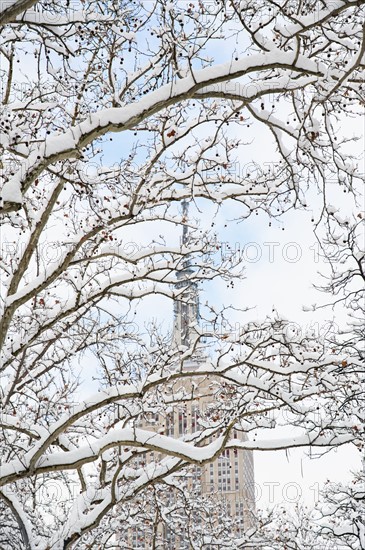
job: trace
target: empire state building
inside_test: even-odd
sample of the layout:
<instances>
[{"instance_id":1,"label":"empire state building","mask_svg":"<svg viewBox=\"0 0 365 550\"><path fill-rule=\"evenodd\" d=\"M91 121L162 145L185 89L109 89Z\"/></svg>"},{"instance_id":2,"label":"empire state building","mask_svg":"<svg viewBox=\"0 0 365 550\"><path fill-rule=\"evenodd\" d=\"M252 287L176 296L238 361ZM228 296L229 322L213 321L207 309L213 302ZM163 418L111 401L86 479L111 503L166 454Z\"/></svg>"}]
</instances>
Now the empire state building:
<instances>
[{"instance_id":1,"label":"empire state building","mask_svg":"<svg viewBox=\"0 0 365 550\"><path fill-rule=\"evenodd\" d=\"M240 539L248 529L254 526L255 500L254 491L254 467L252 451L240 449L225 449L215 461L202 466L188 466L184 472L184 483L194 487L202 498L214 502L224 510L225 516L231 519L232 536ZM185 377L173 383L172 394L182 393L188 397L181 400L164 415L157 415L149 422L143 423L143 429L150 429L177 439L187 439L201 428L201 422L208 418L215 419L214 415L219 415L219 404L217 404L217 387L223 383L213 376L194 376L193 383L191 378ZM199 326L199 300L197 284L191 280L194 272L188 256L184 259L183 269L179 272L176 287L179 297L174 303L174 322L172 338L172 348L186 350L192 349L197 341L197 331L193 329ZM165 525L161 525L159 529L164 550L180 550L192 548L186 537L176 533ZM201 343L195 347L190 359L184 361L175 367L187 371L194 371L208 360L206 345ZM137 528L130 531L128 538L128 547L142 549L151 548L151 536ZM231 436L242 441L247 441L246 435L233 429ZM188 244L188 232L186 224L183 229L182 244L185 248ZM213 539L210 544L204 545L205 550L221 548ZM156 459L151 451L146 458L147 462ZM184 218L187 219L187 204L183 203ZM206 518L211 524L220 520L216 518ZM212 436L206 443L213 441ZM171 494L172 501L175 495Z\"/></svg>"}]
</instances>

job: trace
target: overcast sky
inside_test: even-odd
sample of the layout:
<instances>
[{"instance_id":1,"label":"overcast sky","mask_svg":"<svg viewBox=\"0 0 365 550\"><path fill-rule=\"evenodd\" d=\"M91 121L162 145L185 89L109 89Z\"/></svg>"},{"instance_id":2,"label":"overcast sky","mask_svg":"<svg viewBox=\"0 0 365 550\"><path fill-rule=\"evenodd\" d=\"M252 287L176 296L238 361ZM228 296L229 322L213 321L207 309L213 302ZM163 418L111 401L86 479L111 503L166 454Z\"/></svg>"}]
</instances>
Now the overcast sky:
<instances>
[{"instance_id":1,"label":"overcast sky","mask_svg":"<svg viewBox=\"0 0 365 550\"><path fill-rule=\"evenodd\" d=\"M318 272L325 273L329 266L318 256L319 248L313 231L322 205L322 196L313 189L307 197L310 208L307 212L292 211L269 226L269 218L263 213L239 223L231 221L226 228L227 221L239 218L243 207L229 203L225 204L214 221L219 240L226 246L231 246L240 253L245 265L245 279L235 285L235 289L227 289L226 283L217 281L205 284L200 293L200 300L203 305L206 301L217 307L225 305L251 309L245 313L236 313L234 321L238 324L272 315L273 308L293 323L299 325L303 333L314 327L321 334L328 329L330 321L339 326L344 322L345 313L339 310L335 313L330 309L304 313L302 306L328 302L330 297L319 293L312 286L321 282ZM361 467L360 454L354 446L347 445L315 459L308 457L306 451L298 450L255 453L255 465L258 507L264 507L286 500L290 503L297 502L302 496L308 504L313 503L318 494L318 487L328 479L332 481L347 481L351 471ZM262 168L277 158L270 133L262 127L255 126L242 126L243 138L247 145L239 151L238 170L243 174L255 163ZM145 299L135 318L140 325L156 320L166 332L171 330L173 318L172 304L166 299L151 296ZM108 165L118 162L122 151L125 158L132 139L131 133L116 134L104 148L103 162ZM198 206L203 210L199 213L191 206L190 217L200 217L203 228L210 224L217 208L203 200ZM343 215L350 214L352 204L335 185L329 191L331 201L342 208ZM232 44L228 41L219 41L213 47L211 52L217 63L226 60L227 56L232 54ZM129 240L138 245L148 244L152 234L146 230L133 228ZM343 120L340 130L349 135L362 134L362 121ZM351 145L352 152L358 151L360 170L365 174L364 152L364 141ZM170 230L165 238L178 244L180 229ZM276 105L277 112L283 115L286 105ZM156 235L164 232L165 228L156 226ZM274 436L287 435L278 430Z\"/></svg>"}]
</instances>

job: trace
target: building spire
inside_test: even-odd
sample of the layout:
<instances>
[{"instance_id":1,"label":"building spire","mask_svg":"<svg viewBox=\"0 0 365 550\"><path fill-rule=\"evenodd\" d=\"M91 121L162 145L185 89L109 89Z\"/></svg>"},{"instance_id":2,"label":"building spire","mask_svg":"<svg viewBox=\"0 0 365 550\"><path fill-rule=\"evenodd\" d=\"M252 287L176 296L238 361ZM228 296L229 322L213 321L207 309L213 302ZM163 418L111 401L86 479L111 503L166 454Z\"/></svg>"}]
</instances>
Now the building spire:
<instances>
[{"instance_id":1,"label":"building spire","mask_svg":"<svg viewBox=\"0 0 365 550\"><path fill-rule=\"evenodd\" d=\"M173 345L178 347L182 345L187 347L191 346L194 339L194 332L192 327L199 323L199 304L197 283L190 281L191 276L194 272L191 266L191 262L188 253L183 260L183 269L177 273L177 278L176 289L181 291L179 299L175 299L174 306L174 316ZM181 242L181 247L187 247L189 239L188 222L188 201L182 201L183 227Z\"/></svg>"}]
</instances>

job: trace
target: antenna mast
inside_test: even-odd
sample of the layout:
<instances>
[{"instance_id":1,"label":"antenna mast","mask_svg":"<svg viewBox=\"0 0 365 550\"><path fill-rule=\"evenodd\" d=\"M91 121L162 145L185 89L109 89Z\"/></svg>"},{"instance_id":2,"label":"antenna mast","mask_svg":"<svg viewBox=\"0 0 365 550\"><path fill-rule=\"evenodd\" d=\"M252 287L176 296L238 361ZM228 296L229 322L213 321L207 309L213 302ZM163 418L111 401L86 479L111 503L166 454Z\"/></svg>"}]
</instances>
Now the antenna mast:
<instances>
[{"instance_id":1,"label":"antenna mast","mask_svg":"<svg viewBox=\"0 0 365 550\"><path fill-rule=\"evenodd\" d=\"M194 272L191 266L189 254L183 258L183 269L177 273L177 278L176 289L181 290L180 299L175 299L174 306L174 319L173 342L175 346L182 346L191 347L193 340L192 327L199 323L199 303L197 283L190 281L191 276ZM181 242L181 247L187 247L189 241L188 218L188 201L182 201L183 227Z\"/></svg>"}]
</instances>

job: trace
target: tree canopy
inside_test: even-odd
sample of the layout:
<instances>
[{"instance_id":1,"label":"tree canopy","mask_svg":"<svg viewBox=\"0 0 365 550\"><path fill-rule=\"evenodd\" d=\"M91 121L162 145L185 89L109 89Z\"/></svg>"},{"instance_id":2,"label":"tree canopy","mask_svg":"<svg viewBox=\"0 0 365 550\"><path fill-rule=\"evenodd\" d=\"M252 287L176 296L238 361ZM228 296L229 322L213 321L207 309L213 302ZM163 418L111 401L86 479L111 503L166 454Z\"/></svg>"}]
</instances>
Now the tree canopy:
<instances>
[{"instance_id":1,"label":"tree canopy","mask_svg":"<svg viewBox=\"0 0 365 550\"><path fill-rule=\"evenodd\" d=\"M10 0L1 7L1 78L2 82L1 147L2 284L0 330L1 352L1 445L2 547L47 550L86 548L111 548L122 504L126 524L143 512L142 495L173 482L174 475L190 465L201 465L215 459L225 449L242 448L260 451L298 447L327 450L349 442L361 448L363 366L364 250L360 240L362 227L361 190L363 159L357 151L362 136L355 128L364 106L365 33L363 0L212 1L196 2L90 0L70 2ZM222 277L230 285L243 274L243 265L233 254L219 255L219 238L182 212L179 203L189 201L199 209L232 201L239 206L240 218L247 225L256 212L276 220L290 210L311 212L320 205L314 230L331 271L322 286L332 308L346 307L349 321L334 338L320 339L307 335L288 336L284 318L244 324L238 333L230 330L228 313L211 308L206 314L211 326L226 327L210 334L216 351L193 371L184 368L205 336L198 324L191 328L195 336L190 346L171 347L169 336L153 329L152 342L133 324L133 305L153 293L166 300L189 301L189 295L175 284L189 257L189 285ZM201 377L216 381L212 391L221 411L203 418L193 437L178 439L140 427L149 414L167 414L171 407L198 398ZM96 370L89 365L91 355L98 369L99 391L80 397L81 377L90 380ZM298 436L275 439L275 428L289 415ZM264 134L271 144L270 163L259 149L254 153L249 141ZM243 548L247 542L229 538L229 525L220 548ZM141 468L133 461L151 450L160 458ZM58 489L55 510L45 499L47 483ZM176 227L190 226L188 244L179 244ZM324 536L345 536L335 527L326 527ZM245 441L232 437L232 429L249 436ZM187 395L182 380L197 388ZM194 548L204 548L204 537L194 542ZM346 493L340 488L339 510ZM361 534L352 547L361 548ZM187 489L181 498L192 502Z\"/></svg>"}]
</instances>

